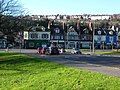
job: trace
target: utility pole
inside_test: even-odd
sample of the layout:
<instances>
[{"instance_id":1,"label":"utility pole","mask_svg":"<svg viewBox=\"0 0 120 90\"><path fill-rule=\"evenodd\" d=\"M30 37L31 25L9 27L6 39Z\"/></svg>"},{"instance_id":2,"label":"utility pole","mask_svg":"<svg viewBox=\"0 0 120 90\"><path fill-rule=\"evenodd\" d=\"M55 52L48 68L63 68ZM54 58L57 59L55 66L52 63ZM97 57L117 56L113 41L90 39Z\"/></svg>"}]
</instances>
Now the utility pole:
<instances>
[{"instance_id":1,"label":"utility pole","mask_svg":"<svg viewBox=\"0 0 120 90\"><path fill-rule=\"evenodd\" d=\"M93 36L92 47L93 51L92 49L93 53L94 55L94 33L95 33L93 28Z\"/></svg>"},{"instance_id":2,"label":"utility pole","mask_svg":"<svg viewBox=\"0 0 120 90\"><path fill-rule=\"evenodd\" d=\"M68 48L68 34L69 28L69 24L67 24L67 50Z\"/></svg>"},{"instance_id":3,"label":"utility pole","mask_svg":"<svg viewBox=\"0 0 120 90\"><path fill-rule=\"evenodd\" d=\"M95 20L94 22L94 26L93 23L91 21L90 17L88 20L89 20L89 28L92 32L92 36L91 34L92 38L92 52L94 55L94 48L95 50L94 45L94 40L95 28Z\"/></svg>"}]
</instances>

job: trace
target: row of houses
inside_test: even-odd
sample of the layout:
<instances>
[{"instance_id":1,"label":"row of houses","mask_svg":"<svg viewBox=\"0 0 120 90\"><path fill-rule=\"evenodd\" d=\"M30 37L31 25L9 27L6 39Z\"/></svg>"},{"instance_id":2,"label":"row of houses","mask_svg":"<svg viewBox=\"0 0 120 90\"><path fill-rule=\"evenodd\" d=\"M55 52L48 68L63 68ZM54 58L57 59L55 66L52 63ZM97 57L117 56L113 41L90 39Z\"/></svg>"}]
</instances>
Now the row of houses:
<instances>
[{"instance_id":1,"label":"row of houses","mask_svg":"<svg viewBox=\"0 0 120 90\"><path fill-rule=\"evenodd\" d=\"M32 20L39 20L43 18L54 19L58 19L58 20L63 19L67 20L65 19L80 19L82 17L85 19L91 18L91 20L102 20L111 18L111 17L115 15L93 15L89 14L77 15L62 15L56 14L58 15L33 15L31 16Z\"/></svg>"},{"instance_id":2,"label":"row of houses","mask_svg":"<svg viewBox=\"0 0 120 90\"><path fill-rule=\"evenodd\" d=\"M94 32L94 36L93 34L93 30L88 29L90 28L85 28L80 31L76 30L76 28L74 26L70 25L67 27L67 31L66 31L61 27L58 25L54 25L56 26L51 27L49 31L44 31L46 30L40 31L35 31L37 30L31 31L24 31L24 48L34 48L43 47L47 47L51 45L51 43L55 43L59 48L64 48L68 49L77 48L91 48L93 40L94 38L95 47L98 48L102 48L104 46L107 50L107 48L111 48L113 45L115 49L116 48L117 48L119 44L119 38L120 32L118 30L114 30L110 29L111 30L105 29L95 29Z\"/></svg>"}]
</instances>

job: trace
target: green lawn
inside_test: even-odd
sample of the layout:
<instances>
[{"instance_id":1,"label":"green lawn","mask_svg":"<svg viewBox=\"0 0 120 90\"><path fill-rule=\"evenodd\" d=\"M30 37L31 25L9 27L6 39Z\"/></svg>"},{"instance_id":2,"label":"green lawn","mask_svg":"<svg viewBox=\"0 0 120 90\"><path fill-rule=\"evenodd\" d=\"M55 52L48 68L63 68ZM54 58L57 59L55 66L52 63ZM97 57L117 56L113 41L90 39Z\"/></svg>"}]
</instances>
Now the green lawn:
<instances>
[{"instance_id":1,"label":"green lawn","mask_svg":"<svg viewBox=\"0 0 120 90\"><path fill-rule=\"evenodd\" d=\"M100 51L102 52L98 51L98 53L96 50L95 54L104 55L120 55L120 51L116 52L118 51L108 51L110 52L106 51Z\"/></svg>"},{"instance_id":2,"label":"green lawn","mask_svg":"<svg viewBox=\"0 0 120 90\"><path fill-rule=\"evenodd\" d=\"M26 56L26 55L11 53L0 53L0 90L120 90L120 78L109 76L103 75L98 73L94 73L86 70L83 70L72 68L54 63L46 61L47 60L41 60L31 57Z\"/></svg>"}]
</instances>

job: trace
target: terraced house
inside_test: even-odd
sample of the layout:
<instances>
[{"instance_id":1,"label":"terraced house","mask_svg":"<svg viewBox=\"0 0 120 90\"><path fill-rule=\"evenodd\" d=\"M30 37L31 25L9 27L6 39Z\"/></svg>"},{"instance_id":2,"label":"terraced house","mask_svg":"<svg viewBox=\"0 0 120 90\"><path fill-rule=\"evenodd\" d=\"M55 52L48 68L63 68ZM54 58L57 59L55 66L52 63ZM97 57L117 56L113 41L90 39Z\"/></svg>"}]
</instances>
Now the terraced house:
<instances>
[{"instance_id":1,"label":"terraced house","mask_svg":"<svg viewBox=\"0 0 120 90\"><path fill-rule=\"evenodd\" d=\"M110 29L95 29L95 33L94 37L95 43L95 47L98 49L106 49L117 48L118 44L118 36L117 31Z\"/></svg>"},{"instance_id":2,"label":"terraced house","mask_svg":"<svg viewBox=\"0 0 120 90\"><path fill-rule=\"evenodd\" d=\"M40 31L35 30L38 28L38 27L33 27L31 31L24 31L24 48L32 48L30 49L41 47L46 47L50 45L50 31L45 31L45 27L41 26L39 28L42 30Z\"/></svg>"},{"instance_id":3,"label":"terraced house","mask_svg":"<svg viewBox=\"0 0 120 90\"><path fill-rule=\"evenodd\" d=\"M93 24L90 19L87 21L78 20L78 22L74 21L71 22L70 20L64 23L63 22L62 20L58 20L54 19L56 20L49 20L47 27L38 25L33 27L26 31L24 31L24 48L31 48L45 47L49 46L53 43L55 43L59 48L63 48L70 49L77 48L81 49L84 48L88 49L92 48L93 42L93 38L94 40L95 48L98 49L105 48L103 49L117 48L117 47L119 43L119 36L120 38L119 29L117 32L115 28L114 31L112 28L106 29L108 28L95 29L93 28ZM94 30L94 34L93 36L93 32Z\"/></svg>"},{"instance_id":4,"label":"terraced house","mask_svg":"<svg viewBox=\"0 0 120 90\"><path fill-rule=\"evenodd\" d=\"M50 35L50 42L52 43L56 43L59 48L64 48L65 46L65 32L61 24L60 26L60 23L56 22L55 22L51 25L50 32L51 32Z\"/></svg>"},{"instance_id":5,"label":"terraced house","mask_svg":"<svg viewBox=\"0 0 120 90\"><path fill-rule=\"evenodd\" d=\"M73 25L69 25L68 28L66 38L67 41L66 46L67 49L80 48L80 42L79 35L76 31Z\"/></svg>"}]
</instances>

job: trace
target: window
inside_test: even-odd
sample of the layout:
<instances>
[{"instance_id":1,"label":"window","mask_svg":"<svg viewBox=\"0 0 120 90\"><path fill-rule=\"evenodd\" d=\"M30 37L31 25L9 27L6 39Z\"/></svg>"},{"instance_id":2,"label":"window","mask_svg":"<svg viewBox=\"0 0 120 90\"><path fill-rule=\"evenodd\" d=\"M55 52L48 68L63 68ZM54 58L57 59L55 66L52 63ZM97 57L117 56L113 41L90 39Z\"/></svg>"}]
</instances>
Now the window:
<instances>
[{"instance_id":1,"label":"window","mask_svg":"<svg viewBox=\"0 0 120 90\"><path fill-rule=\"evenodd\" d=\"M34 43L32 42L30 42L29 45L29 47L34 47Z\"/></svg>"},{"instance_id":2,"label":"window","mask_svg":"<svg viewBox=\"0 0 120 90\"><path fill-rule=\"evenodd\" d=\"M82 34L81 39L87 41L92 40L92 37L89 35L83 35Z\"/></svg>"},{"instance_id":3,"label":"window","mask_svg":"<svg viewBox=\"0 0 120 90\"><path fill-rule=\"evenodd\" d=\"M2 42L2 40L0 40L0 45Z\"/></svg>"},{"instance_id":4,"label":"window","mask_svg":"<svg viewBox=\"0 0 120 90\"><path fill-rule=\"evenodd\" d=\"M69 47L70 49L75 48L75 43L74 42L70 42L69 45Z\"/></svg>"},{"instance_id":5,"label":"window","mask_svg":"<svg viewBox=\"0 0 120 90\"><path fill-rule=\"evenodd\" d=\"M75 40L79 40L79 39L78 35L75 35Z\"/></svg>"},{"instance_id":6,"label":"window","mask_svg":"<svg viewBox=\"0 0 120 90\"><path fill-rule=\"evenodd\" d=\"M113 43L113 37L109 37L110 44L111 43Z\"/></svg>"},{"instance_id":7,"label":"window","mask_svg":"<svg viewBox=\"0 0 120 90\"><path fill-rule=\"evenodd\" d=\"M51 36L51 39L53 39L53 36Z\"/></svg>"},{"instance_id":8,"label":"window","mask_svg":"<svg viewBox=\"0 0 120 90\"><path fill-rule=\"evenodd\" d=\"M113 31L110 31L109 34L112 35L113 35Z\"/></svg>"},{"instance_id":9,"label":"window","mask_svg":"<svg viewBox=\"0 0 120 90\"><path fill-rule=\"evenodd\" d=\"M75 35L75 32L69 32L69 35Z\"/></svg>"},{"instance_id":10,"label":"window","mask_svg":"<svg viewBox=\"0 0 120 90\"><path fill-rule=\"evenodd\" d=\"M70 35L67 37L71 40L75 40L75 36L74 35Z\"/></svg>"},{"instance_id":11,"label":"window","mask_svg":"<svg viewBox=\"0 0 120 90\"><path fill-rule=\"evenodd\" d=\"M101 35L101 31L98 31L98 35Z\"/></svg>"},{"instance_id":12,"label":"window","mask_svg":"<svg viewBox=\"0 0 120 90\"><path fill-rule=\"evenodd\" d=\"M61 36L61 39L63 39L63 36Z\"/></svg>"},{"instance_id":13,"label":"window","mask_svg":"<svg viewBox=\"0 0 120 90\"><path fill-rule=\"evenodd\" d=\"M54 39L60 39L60 36L55 36Z\"/></svg>"},{"instance_id":14,"label":"window","mask_svg":"<svg viewBox=\"0 0 120 90\"><path fill-rule=\"evenodd\" d=\"M58 28L56 28L54 29L55 33L60 33L60 29Z\"/></svg>"},{"instance_id":15,"label":"window","mask_svg":"<svg viewBox=\"0 0 120 90\"><path fill-rule=\"evenodd\" d=\"M48 34L42 34L42 39L48 39L49 38Z\"/></svg>"},{"instance_id":16,"label":"window","mask_svg":"<svg viewBox=\"0 0 120 90\"><path fill-rule=\"evenodd\" d=\"M32 33L31 36L32 39L37 39L38 38L38 34L36 33Z\"/></svg>"}]
</instances>

